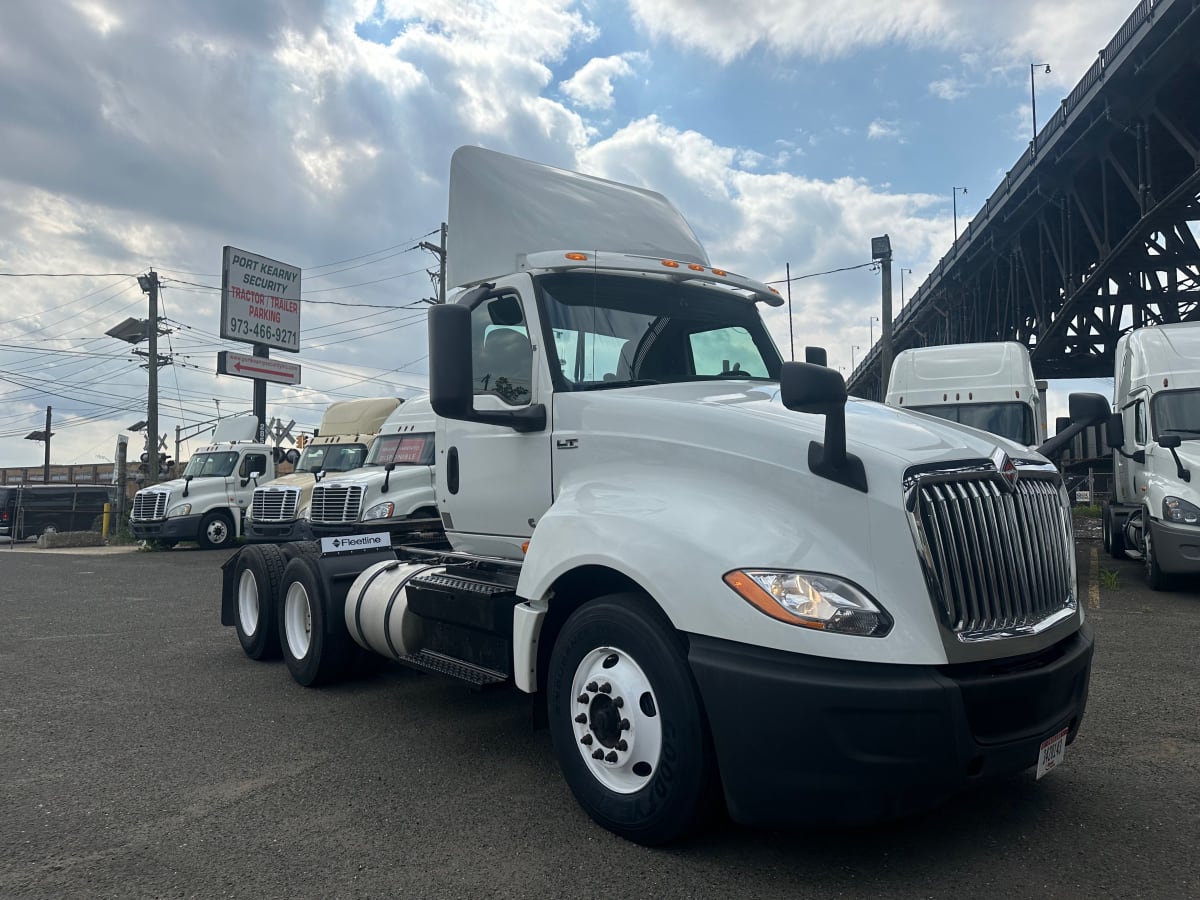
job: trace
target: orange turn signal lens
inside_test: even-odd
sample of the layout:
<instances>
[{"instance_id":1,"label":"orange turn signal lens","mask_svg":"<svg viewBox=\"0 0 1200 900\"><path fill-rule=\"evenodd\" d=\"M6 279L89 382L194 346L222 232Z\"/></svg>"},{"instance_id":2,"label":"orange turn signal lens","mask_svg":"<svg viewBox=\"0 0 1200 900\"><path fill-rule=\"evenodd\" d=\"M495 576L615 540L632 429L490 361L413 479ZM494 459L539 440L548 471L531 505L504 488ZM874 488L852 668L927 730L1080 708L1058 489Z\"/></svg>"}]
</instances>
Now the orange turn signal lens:
<instances>
[{"instance_id":1,"label":"orange turn signal lens","mask_svg":"<svg viewBox=\"0 0 1200 900\"><path fill-rule=\"evenodd\" d=\"M577 252L569 252L565 254L566 259L577 261L585 261L589 258L586 254Z\"/></svg>"}]
</instances>

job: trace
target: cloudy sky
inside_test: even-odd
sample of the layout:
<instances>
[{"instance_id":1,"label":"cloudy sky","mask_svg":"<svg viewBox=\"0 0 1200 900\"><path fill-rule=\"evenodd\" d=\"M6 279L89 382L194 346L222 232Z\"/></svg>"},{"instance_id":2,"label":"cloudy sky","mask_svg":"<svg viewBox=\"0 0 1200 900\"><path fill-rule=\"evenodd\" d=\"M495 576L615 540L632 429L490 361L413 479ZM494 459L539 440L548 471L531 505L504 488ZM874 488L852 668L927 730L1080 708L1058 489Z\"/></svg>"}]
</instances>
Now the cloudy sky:
<instances>
[{"instance_id":1,"label":"cloudy sky","mask_svg":"<svg viewBox=\"0 0 1200 900\"><path fill-rule=\"evenodd\" d=\"M411 394L424 383L427 366L422 298L432 295L429 252L417 248L445 219L448 163L456 146L472 144L659 190L683 210L717 265L767 281L856 265L869 259L869 237L888 231L908 295L947 249L952 237L952 186L969 188L957 198L960 229L1023 150L1030 136L1030 62L1053 64L1036 79L1039 119L1056 106L1132 9L1134 0L614 0L209 0L13 0L0 4L0 420L0 466L40 465L43 445L22 439L54 411L53 463L110 462L117 434L145 415L146 373L128 347L103 333L127 317L148 315L135 275L153 266L163 280L161 310L171 331L159 345L176 363L161 372L160 432L197 431L214 416L250 410L252 382L214 374L217 350L250 353L249 346L218 339L221 247L228 244L304 267L301 353L273 352L303 365L303 385L268 388L268 413L310 430L335 398ZM878 273L861 269L793 282L795 343L824 343L834 366L846 367L868 346L879 293ZM770 310L767 321L787 354L787 311Z\"/></svg>"}]
</instances>

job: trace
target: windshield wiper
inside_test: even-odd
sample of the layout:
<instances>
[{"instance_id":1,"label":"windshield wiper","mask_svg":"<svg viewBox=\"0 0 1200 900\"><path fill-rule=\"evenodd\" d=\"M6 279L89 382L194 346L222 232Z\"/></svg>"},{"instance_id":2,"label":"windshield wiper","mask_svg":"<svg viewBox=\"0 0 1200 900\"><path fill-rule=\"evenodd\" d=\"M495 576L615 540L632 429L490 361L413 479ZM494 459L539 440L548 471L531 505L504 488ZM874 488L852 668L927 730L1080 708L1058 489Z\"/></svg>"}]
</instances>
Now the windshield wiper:
<instances>
[{"instance_id":1,"label":"windshield wiper","mask_svg":"<svg viewBox=\"0 0 1200 900\"><path fill-rule=\"evenodd\" d=\"M1169 432L1174 433L1195 435L1200 436L1200 429L1186 428L1161 428L1159 432Z\"/></svg>"}]
</instances>

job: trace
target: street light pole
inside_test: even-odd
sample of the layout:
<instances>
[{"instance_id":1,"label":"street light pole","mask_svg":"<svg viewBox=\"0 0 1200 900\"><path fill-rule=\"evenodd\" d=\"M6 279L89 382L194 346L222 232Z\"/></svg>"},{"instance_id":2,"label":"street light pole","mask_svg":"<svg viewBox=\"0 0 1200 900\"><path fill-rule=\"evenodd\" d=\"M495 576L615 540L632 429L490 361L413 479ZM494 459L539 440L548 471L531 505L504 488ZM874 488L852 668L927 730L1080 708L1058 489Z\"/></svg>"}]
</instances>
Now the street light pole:
<instances>
[{"instance_id":1,"label":"street light pole","mask_svg":"<svg viewBox=\"0 0 1200 900\"><path fill-rule=\"evenodd\" d=\"M904 284L904 276L905 272L911 275L913 271L911 268L900 268L900 306L902 309L905 297Z\"/></svg>"},{"instance_id":2,"label":"street light pole","mask_svg":"<svg viewBox=\"0 0 1200 900\"><path fill-rule=\"evenodd\" d=\"M852 363L851 370L852 372L856 369L855 355L855 351L861 349L861 345L851 345L852 357Z\"/></svg>"},{"instance_id":3,"label":"street light pole","mask_svg":"<svg viewBox=\"0 0 1200 900\"><path fill-rule=\"evenodd\" d=\"M1031 117L1033 134L1031 143L1033 156L1037 154L1037 131L1036 108L1035 75L1036 68L1044 67L1044 74L1051 74L1051 65L1047 63L1031 63L1030 68L1031 98Z\"/></svg>"},{"instance_id":4,"label":"street light pole","mask_svg":"<svg viewBox=\"0 0 1200 900\"><path fill-rule=\"evenodd\" d=\"M869 319L869 330L870 338L869 347L874 346L873 331L873 326L875 322L879 321L879 317L871 316Z\"/></svg>"},{"instance_id":5,"label":"street light pole","mask_svg":"<svg viewBox=\"0 0 1200 900\"><path fill-rule=\"evenodd\" d=\"M954 224L954 240L956 244L958 238L957 217L957 206L956 202L958 192L962 192L964 196L967 194L967 187L952 186L952 204Z\"/></svg>"}]
</instances>

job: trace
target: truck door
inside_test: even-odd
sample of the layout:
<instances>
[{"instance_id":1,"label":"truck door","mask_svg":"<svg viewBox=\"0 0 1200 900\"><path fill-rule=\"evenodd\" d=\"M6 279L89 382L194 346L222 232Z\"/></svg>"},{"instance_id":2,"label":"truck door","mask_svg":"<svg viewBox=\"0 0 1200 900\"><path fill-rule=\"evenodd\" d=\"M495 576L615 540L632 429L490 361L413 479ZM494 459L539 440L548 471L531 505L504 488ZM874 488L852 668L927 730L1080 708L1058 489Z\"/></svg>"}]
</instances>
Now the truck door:
<instances>
[{"instance_id":1,"label":"truck door","mask_svg":"<svg viewBox=\"0 0 1200 900\"><path fill-rule=\"evenodd\" d=\"M542 432L520 433L507 426L439 419L436 483L439 507L456 547L464 551L520 557L520 544L532 535L534 527L551 502L550 425ZM499 280L495 292L472 310L472 369L475 410L516 410L541 401L550 407L548 374L543 380L545 365L528 276L521 275Z\"/></svg>"},{"instance_id":2,"label":"truck door","mask_svg":"<svg viewBox=\"0 0 1200 900\"><path fill-rule=\"evenodd\" d=\"M1146 405L1144 396L1137 396L1122 408L1121 412L1126 439L1125 453L1131 454L1146 450L1148 430L1146 416ZM1119 454L1117 454L1117 477L1119 485L1119 497L1124 503L1138 504L1141 499L1140 485L1144 483L1145 464Z\"/></svg>"}]
</instances>

